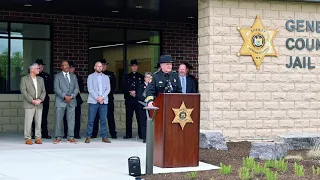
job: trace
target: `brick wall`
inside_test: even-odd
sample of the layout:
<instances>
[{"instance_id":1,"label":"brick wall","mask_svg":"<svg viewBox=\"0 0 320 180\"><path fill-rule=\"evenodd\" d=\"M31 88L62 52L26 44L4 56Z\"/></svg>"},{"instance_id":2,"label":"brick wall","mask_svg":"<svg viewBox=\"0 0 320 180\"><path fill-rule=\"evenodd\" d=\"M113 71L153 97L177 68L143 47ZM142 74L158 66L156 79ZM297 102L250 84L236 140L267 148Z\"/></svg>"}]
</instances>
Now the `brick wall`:
<instances>
[{"instance_id":1,"label":"brick wall","mask_svg":"<svg viewBox=\"0 0 320 180\"><path fill-rule=\"evenodd\" d=\"M88 75L88 27L93 26L136 28L157 29L162 31L162 44L163 54L169 54L173 56L173 58L177 60L174 65L175 69L180 62L187 61L195 67L192 71L197 76L197 56L198 52L197 37L197 25L195 24L177 23L154 21L106 18L96 17L49 14L44 14L21 12L16 12L0 11L0 20L26 22L36 22L49 23L53 25L53 42L54 51L53 55L54 67L54 72L60 69L60 64L61 60L73 60L78 71L80 71L79 75L82 76L85 82Z\"/></svg>"},{"instance_id":2,"label":"brick wall","mask_svg":"<svg viewBox=\"0 0 320 180\"><path fill-rule=\"evenodd\" d=\"M76 67L85 82L88 75L88 27L93 26L119 27L136 28L157 29L162 31L162 44L163 54L170 54L177 60L174 66L176 68L179 62L187 61L194 66L193 74L197 76L197 57L198 51L197 40L197 24L191 24L151 21L106 18L96 17L76 16L49 14L43 14L20 12L16 12L0 11L0 21L35 22L49 23L53 25L53 63L54 73L60 69L60 64L61 60L74 60ZM11 94L0 94L0 132L23 132L24 116L24 111L21 105L23 100L21 95ZM117 94L115 97L115 118L117 130L123 131L125 127L125 109L123 95ZM48 117L48 128L52 136L54 134L55 120L54 95L51 95L50 109ZM82 134L86 128L87 120L88 107L86 102L82 106L81 130ZM83 99L86 101L88 94L82 94ZM136 121L134 121L133 127L136 128Z\"/></svg>"},{"instance_id":3,"label":"brick wall","mask_svg":"<svg viewBox=\"0 0 320 180\"><path fill-rule=\"evenodd\" d=\"M319 34L310 32L288 32L285 28L286 21L290 19L297 20L319 20L320 3L310 3L279 1L211 0L199 0L199 76L201 96L201 128L219 130L226 136L233 139L268 138L273 138L279 134L292 132L299 133L310 133L319 132L320 128L319 83L319 51L308 51L288 50L285 46L286 38L319 38ZM259 70L257 70L251 56L237 56L243 42L237 27L251 27L257 15L260 15L263 24L268 28L280 29L274 41L279 57L265 57ZM298 68L292 69L286 68L285 64L289 63L290 56L310 56L316 68L311 70Z\"/></svg>"}]
</instances>

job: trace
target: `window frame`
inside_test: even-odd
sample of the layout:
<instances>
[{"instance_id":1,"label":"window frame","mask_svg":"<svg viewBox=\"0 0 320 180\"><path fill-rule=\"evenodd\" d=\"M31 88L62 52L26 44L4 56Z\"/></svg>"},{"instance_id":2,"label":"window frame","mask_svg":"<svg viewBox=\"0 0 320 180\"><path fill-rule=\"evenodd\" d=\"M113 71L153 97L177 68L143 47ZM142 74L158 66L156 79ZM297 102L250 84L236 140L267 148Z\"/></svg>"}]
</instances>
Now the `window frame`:
<instances>
[{"instance_id":1,"label":"window frame","mask_svg":"<svg viewBox=\"0 0 320 180\"><path fill-rule=\"evenodd\" d=\"M19 94L22 92L18 91L14 91L10 90L11 80L10 81L11 73L11 41L12 39L27 40L34 40L45 41L50 42L51 47L50 48L50 60L49 58L50 63L47 64L50 64L50 72L46 72L52 76L53 70L53 57L54 53L53 34L53 23L35 22L14 21L0 21L0 23L7 23L7 29L8 35L6 36L1 36L0 34L0 39L7 39L8 41L8 59L7 76L10 78L6 79L6 84L7 88L5 91L1 92L0 93L3 94ZM49 26L49 31L50 29L49 36L51 37L47 38L39 38L15 37L11 37L11 24L13 23L30 24L41 25L45 25Z\"/></svg>"},{"instance_id":2,"label":"window frame","mask_svg":"<svg viewBox=\"0 0 320 180\"><path fill-rule=\"evenodd\" d=\"M88 60L87 64L89 64L90 51L89 48L89 43L104 43L108 41L91 41L89 36L90 34L90 28L95 28L114 29L122 29L123 31L123 66L124 74L126 74L128 73L127 58L127 46L130 45L143 45L141 46L150 45L159 46L160 52L159 51L160 57L163 52L163 31L162 29L150 28L130 28L126 27L106 26L95 26L89 25L91 26L87 26L87 38L88 36L87 42L88 56L87 54ZM126 40L128 40L127 33L128 35L128 30L137 30L152 31L156 31L159 33L160 43L131 43ZM120 89L120 91L115 91L114 94L123 94ZM90 72L90 66L88 69L88 75Z\"/></svg>"}]
</instances>

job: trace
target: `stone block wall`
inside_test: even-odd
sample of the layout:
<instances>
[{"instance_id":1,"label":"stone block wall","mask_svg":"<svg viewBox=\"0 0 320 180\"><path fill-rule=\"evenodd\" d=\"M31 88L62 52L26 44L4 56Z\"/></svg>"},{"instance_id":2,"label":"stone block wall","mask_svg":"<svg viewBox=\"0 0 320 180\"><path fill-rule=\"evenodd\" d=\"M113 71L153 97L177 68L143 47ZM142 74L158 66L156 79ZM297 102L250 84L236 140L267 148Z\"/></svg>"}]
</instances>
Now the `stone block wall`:
<instances>
[{"instance_id":1,"label":"stone block wall","mask_svg":"<svg viewBox=\"0 0 320 180\"><path fill-rule=\"evenodd\" d=\"M230 139L271 139L279 134L291 132L302 133L309 133L320 132L320 93L320 82L319 51L296 50L298 49L288 50L285 45L288 38L318 39L320 33L312 32L289 32L285 27L287 20L304 20L304 30L306 20L320 20L320 3L293 2L285 1L231 0L198 0L198 7L199 11L198 32L199 56L198 60L199 68L199 83L201 95L201 128L217 130ZM279 56L275 57L265 57L259 70L257 70L251 56L236 56L244 42L237 28L248 28L252 26L257 15L260 15L263 25L268 28L280 30L273 41ZM296 57L311 57L314 69L286 68L291 56Z\"/></svg>"},{"instance_id":2,"label":"stone block wall","mask_svg":"<svg viewBox=\"0 0 320 180\"><path fill-rule=\"evenodd\" d=\"M22 106L22 102L23 98L21 95L13 94L6 95L0 95L0 132L24 132L24 110ZM125 132L125 106L124 102L123 95L118 95L118 93L115 97L115 108L114 115L115 113L116 130L119 132ZM55 125L55 116L54 95L50 95L50 108L48 116L48 128L50 135L54 135ZM81 94L85 102L82 104L81 127L81 133L85 132L88 120L88 105L86 102L87 94ZM134 114L133 123L133 129L137 128L136 118Z\"/></svg>"}]
</instances>

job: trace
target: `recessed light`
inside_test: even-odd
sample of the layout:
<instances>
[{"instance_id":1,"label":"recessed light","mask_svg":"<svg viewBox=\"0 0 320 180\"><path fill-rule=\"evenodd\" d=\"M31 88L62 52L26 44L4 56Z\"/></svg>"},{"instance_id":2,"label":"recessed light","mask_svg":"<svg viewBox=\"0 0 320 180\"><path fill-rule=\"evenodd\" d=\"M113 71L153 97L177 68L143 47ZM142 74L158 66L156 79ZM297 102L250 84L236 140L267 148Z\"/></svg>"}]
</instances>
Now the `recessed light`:
<instances>
[{"instance_id":1,"label":"recessed light","mask_svg":"<svg viewBox=\"0 0 320 180\"><path fill-rule=\"evenodd\" d=\"M191 19L195 18L192 16L187 17L190 19Z\"/></svg>"},{"instance_id":2,"label":"recessed light","mask_svg":"<svg viewBox=\"0 0 320 180\"><path fill-rule=\"evenodd\" d=\"M115 10L111 12L115 13L118 13L120 11Z\"/></svg>"},{"instance_id":3,"label":"recessed light","mask_svg":"<svg viewBox=\"0 0 320 180\"><path fill-rule=\"evenodd\" d=\"M23 6L27 7L31 7L33 5L29 4L26 4Z\"/></svg>"},{"instance_id":4,"label":"recessed light","mask_svg":"<svg viewBox=\"0 0 320 180\"><path fill-rule=\"evenodd\" d=\"M136 8L140 9L144 7L142 6L138 6L140 5L136 6Z\"/></svg>"}]
</instances>

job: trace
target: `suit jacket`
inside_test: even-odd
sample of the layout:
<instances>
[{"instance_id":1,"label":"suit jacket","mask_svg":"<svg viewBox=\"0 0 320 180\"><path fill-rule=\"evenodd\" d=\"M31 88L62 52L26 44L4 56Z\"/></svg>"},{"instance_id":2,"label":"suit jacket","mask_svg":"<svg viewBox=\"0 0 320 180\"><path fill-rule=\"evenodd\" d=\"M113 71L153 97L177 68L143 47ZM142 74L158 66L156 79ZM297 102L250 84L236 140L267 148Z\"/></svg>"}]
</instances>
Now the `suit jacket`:
<instances>
[{"instance_id":1,"label":"suit jacket","mask_svg":"<svg viewBox=\"0 0 320 180\"><path fill-rule=\"evenodd\" d=\"M43 103L36 105L32 104L32 100L41 99L42 103L43 102L46 96L46 91L43 78L38 76L36 76L37 83L37 87L38 93L36 97L36 90L32 79L30 75L25 75L27 76L23 76L20 82L20 91L24 98L23 101L23 107L26 109L30 109L34 108L43 109Z\"/></svg>"},{"instance_id":2,"label":"suit jacket","mask_svg":"<svg viewBox=\"0 0 320 180\"><path fill-rule=\"evenodd\" d=\"M197 78L194 78L196 77L190 74L187 75L187 76L193 79L195 83L196 93L198 93L198 88L199 90L198 86L199 88L198 83L198 82Z\"/></svg>"},{"instance_id":3,"label":"suit jacket","mask_svg":"<svg viewBox=\"0 0 320 180\"><path fill-rule=\"evenodd\" d=\"M186 93L197 93L195 80L192 78L188 76L186 78L187 81L186 86Z\"/></svg>"},{"instance_id":4,"label":"suit jacket","mask_svg":"<svg viewBox=\"0 0 320 180\"><path fill-rule=\"evenodd\" d=\"M69 83L65 78L63 72L59 72L61 73L57 73L54 78L54 90L56 94L55 99L55 107L65 107L68 105L70 105L72 107L76 107L77 105L76 97L78 93L79 89L78 82L77 78L75 74L69 73L70 81L70 86ZM66 96L68 95L72 96L72 101L68 103L64 102L64 97Z\"/></svg>"},{"instance_id":5,"label":"suit jacket","mask_svg":"<svg viewBox=\"0 0 320 180\"><path fill-rule=\"evenodd\" d=\"M186 93L196 93L196 89L195 80L192 78L188 76L186 76ZM181 81L181 85L182 87L182 83Z\"/></svg>"}]
</instances>

